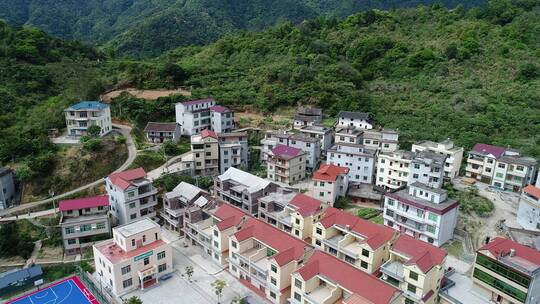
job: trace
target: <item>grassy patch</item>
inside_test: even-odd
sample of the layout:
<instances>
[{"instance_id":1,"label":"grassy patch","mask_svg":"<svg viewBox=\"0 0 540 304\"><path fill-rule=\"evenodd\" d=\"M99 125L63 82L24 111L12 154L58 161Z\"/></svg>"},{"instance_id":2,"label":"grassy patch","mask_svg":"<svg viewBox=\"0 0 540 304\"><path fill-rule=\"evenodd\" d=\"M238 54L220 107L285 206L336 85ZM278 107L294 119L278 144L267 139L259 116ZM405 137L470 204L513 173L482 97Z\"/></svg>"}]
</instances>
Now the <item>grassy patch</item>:
<instances>
[{"instance_id":1,"label":"grassy patch","mask_svg":"<svg viewBox=\"0 0 540 304\"><path fill-rule=\"evenodd\" d=\"M481 217L487 217L491 215L494 209L494 204L490 200L485 198L478 195L478 191L476 187L469 187L468 191L460 191L450 186L446 186L450 197L455 199L459 201L460 205L459 210L465 214L471 214L473 213Z\"/></svg>"},{"instance_id":2,"label":"grassy patch","mask_svg":"<svg viewBox=\"0 0 540 304\"><path fill-rule=\"evenodd\" d=\"M144 168L147 172L157 168L166 162L163 154L157 151L146 151L138 153L138 154L130 168L136 168L140 167Z\"/></svg>"},{"instance_id":3,"label":"grassy patch","mask_svg":"<svg viewBox=\"0 0 540 304\"><path fill-rule=\"evenodd\" d=\"M384 215L380 214L370 219L369 220L374 223L378 224L383 225L384 221L383 216Z\"/></svg>"},{"instance_id":4,"label":"grassy patch","mask_svg":"<svg viewBox=\"0 0 540 304\"><path fill-rule=\"evenodd\" d=\"M464 251L462 242L460 241L453 241L453 242L444 246L443 248L446 249L449 254L455 257L459 257L458 258L462 256Z\"/></svg>"},{"instance_id":5,"label":"grassy patch","mask_svg":"<svg viewBox=\"0 0 540 304\"><path fill-rule=\"evenodd\" d=\"M45 282L52 282L69 276L75 274L77 270L75 265L71 263L67 263L69 264L61 264L57 265L45 266L42 267L43 271L43 278Z\"/></svg>"},{"instance_id":6,"label":"grassy patch","mask_svg":"<svg viewBox=\"0 0 540 304\"><path fill-rule=\"evenodd\" d=\"M368 220L373 218L376 217L381 214L381 211L378 210L373 208L363 208L359 210L358 209L357 216L359 217Z\"/></svg>"}]
</instances>

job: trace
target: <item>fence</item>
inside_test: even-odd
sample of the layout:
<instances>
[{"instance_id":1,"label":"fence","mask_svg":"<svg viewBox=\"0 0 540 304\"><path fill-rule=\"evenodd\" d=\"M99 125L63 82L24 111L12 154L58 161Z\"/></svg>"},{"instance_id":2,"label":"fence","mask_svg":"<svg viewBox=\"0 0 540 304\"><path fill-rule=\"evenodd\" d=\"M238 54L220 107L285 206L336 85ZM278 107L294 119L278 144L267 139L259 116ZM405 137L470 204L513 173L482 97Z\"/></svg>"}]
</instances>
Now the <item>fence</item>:
<instances>
[{"instance_id":1,"label":"fence","mask_svg":"<svg viewBox=\"0 0 540 304\"><path fill-rule=\"evenodd\" d=\"M115 296L101 284L97 283L91 275L77 266L78 271L77 276L82 280L84 284L98 300L101 304L121 304L121 302L115 298Z\"/></svg>"}]
</instances>

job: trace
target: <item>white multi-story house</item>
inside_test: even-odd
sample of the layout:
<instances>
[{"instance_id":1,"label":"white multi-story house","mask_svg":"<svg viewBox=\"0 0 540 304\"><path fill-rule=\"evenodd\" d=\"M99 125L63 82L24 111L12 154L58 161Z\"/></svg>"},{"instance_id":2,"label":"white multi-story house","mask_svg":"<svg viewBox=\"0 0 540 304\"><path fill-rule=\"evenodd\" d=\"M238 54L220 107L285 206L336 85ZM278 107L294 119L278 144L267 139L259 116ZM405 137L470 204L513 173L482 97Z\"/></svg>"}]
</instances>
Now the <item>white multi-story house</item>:
<instances>
[{"instance_id":1,"label":"white multi-story house","mask_svg":"<svg viewBox=\"0 0 540 304\"><path fill-rule=\"evenodd\" d=\"M0 167L0 210L8 208L12 205L16 196L15 184L12 170L6 167Z\"/></svg>"},{"instance_id":2,"label":"white multi-story house","mask_svg":"<svg viewBox=\"0 0 540 304\"><path fill-rule=\"evenodd\" d=\"M361 140L361 144L365 145L367 148L374 149L381 152L392 152L398 150L399 146L399 133L397 130L387 129L382 129L378 130L374 129L362 130Z\"/></svg>"},{"instance_id":3,"label":"white multi-story house","mask_svg":"<svg viewBox=\"0 0 540 304\"><path fill-rule=\"evenodd\" d=\"M213 131L217 133L222 133L231 132L234 127L234 114L228 107L217 105L210 108L211 126L210 126Z\"/></svg>"},{"instance_id":4,"label":"white multi-story house","mask_svg":"<svg viewBox=\"0 0 540 304\"><path fill-rule=\"evenodd\" d=\"M345 111L341 111L338 115L338 121L336 126L341 128L346 127L352 127L360 129L373 129L373 117L371 113L355 112Z\"/></svg>"},{"instance_id":5,"label":"white multi-story house","mask_svg":"<svg viewBox=\"0 0 540 304\"><path fill-rule=\"evenodd\" d=\"M527 185L523 190L520 197L519 202L519 206L517 216L518 223L525 229L529 230L533 230L540 231L540 187L532 185Z\"/></svg>"},{"instance_id":6,"label":"white multi-story house","mask_svg":"<svg viewBox=\"0 0 540 304\"><path fill-rule=\"evenodd\" d=\"M271 150L275 148L278 144L284 145L288 145L289 141L289 138L292 134L285 131L267 131L264 138L261 141L261 147L262 145L261 154L261 160L266 161L271 153Z\"/></svg>"},{"instance_id":7,"label":"white multi-story house","mask_svg":"<svg viewBox=\"0 0 540 304\"><path fill-rule=\"evenodd\" d=\"M146 134L148 141L152 143L162 143L165 141L170 140L176 142L180 139L181 133L181 129L180 125L176 123L158 122L148 122L144 130Z\"/></svg>"},{"instance_id":8,"label":"white multi-story house","mask_svg":"<svg viewBox=\"0 0 540 304\"><path fill-rule=\"evenodd\" d=\"M419 182L433 188L441 188L443 184L444 172L444 167L446 156L441 154L429 151L420 151L422 152L415 153L415 155L411 162L408 182L410 184L415 182Z\"/></svg>"},{"instance_id":9,"label":"white multi-story house","mask_svg":"<svg viewBox=\"0 0 540 304\"><path fill-rule=\"evenodd\" d=\"M122 225L136 220L143 217L156 217L156 212L155 207L157 204L157 189L153 187L152 182L146 177L146 173L143 168L139 168L111 174L105 179L105 185L111 207L111 211L118 224Z\"/></svg>"},{"instance_id":10,"label":"white multi-story house","mask_svg":"<svg viewBox=\"0 0 540 304\"><path fill-rule=\"evenodd\" d=\"M332 129L319 125L315 125L311 126L305 127L298 131L308 137L320 139L322 153L325 153L332 145L333 138Z\"/></svg>"},{"instance_id":11,"label":"white multi-story house","mask_svg":"<svg viewBox=\"0 0 540 304\"><path fill-rule=\"evenodd\" d=\"M205 129L198 134L191 136L191 153L193 156L194 171L196 175L213 176L219 174L219 142L217 134L209 129Z\"/></svg>"},{"instance_id":12,"label":"white multi-story house","mask_svg":"<svg viewBox=\"0 0 540 304\"><path fill-rule=\"evenodd\" d=\"M102 242L96 243L93 247L95 270L95 277L102 287L107 289L117 296L121 296L137 289L144 289L159 283L159 279L163 274L173 272L172 253L170 244L162 239L160 226L148 218L144 218L131 223L113 228L113 238Z\"/></svg>"},{"instance_id":13,"label":"white multi-story house","mask_svg":"<svg viewBox=\"0 0 540 304\"><path fill-rule=\"evenodd\" d=\"M195 100L177 103L175 107L176 117L176 122L181 125L181 134L184 135L190 136L198 133L205 129L210 129L219 133L230 132L234 127L234 113L229 109L223 106L217 106L215 100L211 98L206 99Z\"/></svg>"},{"instance_id":14,"label":"white multi-story house","mask_svg":"<svg viewBox=\"0 0 540 304\"><path fill-rule=\"evenodd\" d=\"M304 107L302 106L298 108L296 113L294 117L294 121L293 128L298 129L306 127L313 126L322 122L322 110L319 108Z\"/></svg>"},{"instance_id":15,"label":"white multi-story house","mask_svg":"<svg viewBox=\"0 0 540 304\"><path fill-rule=\"evenodd\" d=\"M83 253L81 249L92 246L94 242L110 238L111 225L108 214L109 210L109 200L107 195L75 199L67 200L63 200L59 202L59 211L61 212L60 225L62 234L64 249L67 255Z\"/></svg>"},{"instance_id":16,"label":"white multi-story house","mask_svg":"<svg viewBox=\"0 0 540 304\"><path fill-rule=\"evenodd\" d=\"M444 177L448 179L452 179L456 178L459 174L460 167L463 159L464 148L455 146L453 140L448 139L441 142L425 141L421 141L417 143L412 145L411 151L414 152L426 151L430 151L446 155L444 170Z\"/></svg>"},{"instance_id":17,"label":"white multi-story house","mask_svg":"<svg viewBox=\"0 0 540 304\"><path fill-rule=\"evenodd\" d=\"M87 135L87 131L90 126L95 125L99 126L101 128L100 137L112 131L112 123L110 109L109 105L95 101L84 101L73 105L64 110L67 128L67 132L68 136L73 136L77 137Z\"/></svg>"},{"instance_id":18,"label":"white multi-story house","mask_svg":"<svg viewBox=\"0 0 540 304\"><path fill-rule=\"evenodd\" d=\"M457 223L459 203L456 200L448 198L447 191L440 189L432 188L418 182L414 182L405 189L385 194L384 203L384 224L406 234L439 247L451 239Z\"/></svg>"},{"instance_id":19,"label":"white multi-story house","mask_svg":"<svg viewBox=\"0 0 540 304\"><path fill-rule=\"evenodd\" d=\"M333 205L338 197L344 197L347 193L349 181L348 173L350 168L346 167L342 167L330 164L324 164L314 173L312 178L313 182L313 196L318 199L331 205Z\"/></svg>"},{"instance_id":20,"label":"white multi-story house","mask_svg":"<svg viewBox=\"0 0 540 304\"><path fill-rule=\"evenodd\" d=\"M363 142L363 137L362 139L363 132L360 130L353 127L349 127L345 126L346 127L336 128L335 135L335 144L362 144Z\"/></svg>"},{"instance_id":21,"label":"white multi-story house","mask_svg":"<svg viewBox=\"0 0 540 304\"><path fill-rule=\"evenodd\" d=\"M371 149L367 149L364 145L353 144L337 143L335 146L328 150L327 157L327 163L342 167L346 167L349 168L348 176L350 182L368 183L369 184L373 182L374 168L375 167L376 151Z\"/></svg>"},{"instance_id":22,"label":"white multi-story house","mask_svg":"<svg viewBox=\"0 0 540 304\"><path fill-rule=\"evenodd\" d=\"M376 184L378 186L387 189L397 189L407 185L409 179L410 169L410 165L414 156L413 152L402 150L397 150L392 152L383 152L379 153L377 161Z\"/></svg>"},{"instance_id":23,"label":"white multi-story house","mask_svg":"<svg viewBox=\"0 0 540 304\"><path fill-rule=\"evenodd\" d=\"M537 171L537 161L531 157L521 156L519 152L511 149L478 143L469 152L466 169L466 176L476 179L482 182L487 183L497 188L516 192L520 192L526 185L534 183L534 179Z\"/></svg>"},{"instance_id":24,"label":"white multi-story house","mask_svg":"<svg viewBox=\"0 0 540 304\"><path fill-rule=\"evenodd\" d=\"M282 145L277 145L271 152L267 161L267 179L290 185L297 183L306 177L306 163L305 159L307 154L298 148Z\"/></svg>"},{"instance_id":25,"label":"white multi-story house","mask_svg":"<svg viewBox=\"0 0 540 304\"><path fill-rule=\"evenodd\" d=\"M222 174L226 171L231 167L240 168L247 168L249 161L248 134L245 132L234 132L230 133L222 133L218 134L219 146L219 150L220 174Z\"/></svg>"}]
</instances>

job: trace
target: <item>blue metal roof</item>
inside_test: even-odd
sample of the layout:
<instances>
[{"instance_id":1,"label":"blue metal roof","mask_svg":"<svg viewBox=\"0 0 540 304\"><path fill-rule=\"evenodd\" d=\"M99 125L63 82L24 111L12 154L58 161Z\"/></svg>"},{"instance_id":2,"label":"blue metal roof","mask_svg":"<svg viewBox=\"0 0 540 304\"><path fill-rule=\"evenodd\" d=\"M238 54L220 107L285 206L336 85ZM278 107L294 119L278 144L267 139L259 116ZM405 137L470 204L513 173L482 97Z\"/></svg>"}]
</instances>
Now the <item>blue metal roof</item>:
<instances>
[{"instance_id":1,"label":"blue metal roof","mask_svg":"<svg viewBox=\"0 0 540 304\"><path fill-rule=\"evenodd\" d=\"M26 269L14 270L10 271L0 274L0 289L4 288L15 282L32 278L42 275L42 268L39 266L35 266Z\"/></svg>"},{"instance_id":2,"label":"blue metal roof","mask_svg":"<svg viewBox=\"0 0 540 304\"><path fill-rule=\"evenodd\" d=\"M83 101L69 107L69 109L77 110L90 109L96 109L101 110L106 108L110 106L107 104L101 103L97 101Z\"/></svg>"}]
</instances>

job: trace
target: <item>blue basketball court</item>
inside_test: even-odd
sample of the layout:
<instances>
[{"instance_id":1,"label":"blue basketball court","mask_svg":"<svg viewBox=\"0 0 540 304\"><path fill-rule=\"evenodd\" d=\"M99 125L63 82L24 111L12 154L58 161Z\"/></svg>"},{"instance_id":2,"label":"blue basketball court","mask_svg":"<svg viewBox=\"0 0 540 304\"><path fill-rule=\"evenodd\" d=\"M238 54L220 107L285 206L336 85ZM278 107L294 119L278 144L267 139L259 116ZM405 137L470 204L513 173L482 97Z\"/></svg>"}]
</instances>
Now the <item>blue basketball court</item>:
<instances>
[{"instance_id":1,"label":"blue basketball court","mask_svg":"<svg viewBox=\"0 0 540 304\"><path fill-rule=\"evenodd\" d=\"M6 304L100 304L97 300L88 290L76 276L74 276L64 280L43 288L31 293L10 301Z\"/></svg>"}]
</instances>

